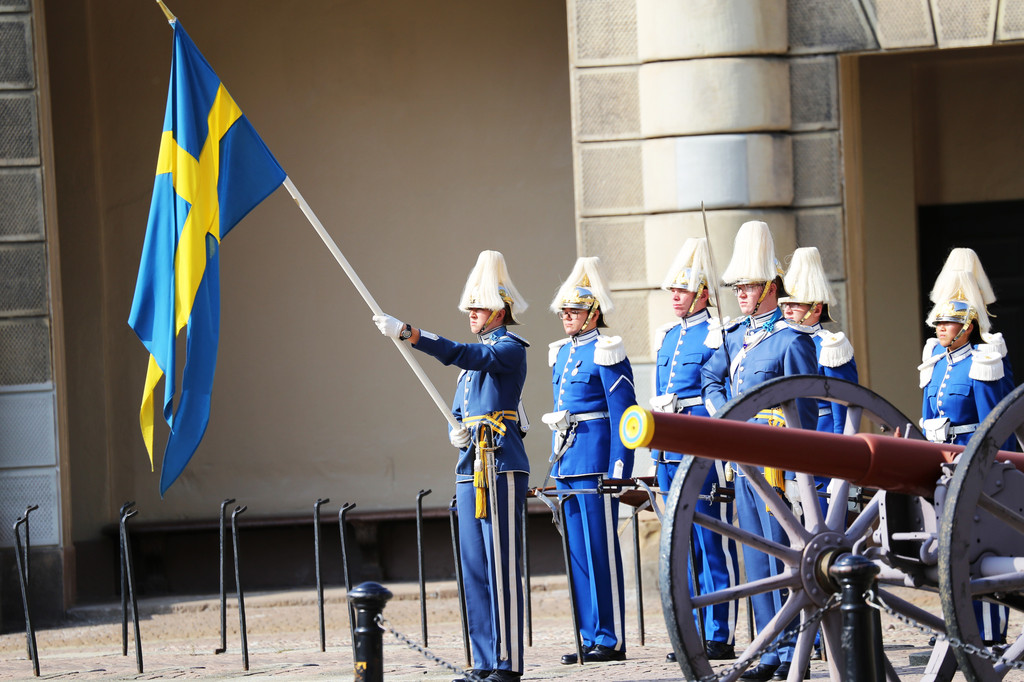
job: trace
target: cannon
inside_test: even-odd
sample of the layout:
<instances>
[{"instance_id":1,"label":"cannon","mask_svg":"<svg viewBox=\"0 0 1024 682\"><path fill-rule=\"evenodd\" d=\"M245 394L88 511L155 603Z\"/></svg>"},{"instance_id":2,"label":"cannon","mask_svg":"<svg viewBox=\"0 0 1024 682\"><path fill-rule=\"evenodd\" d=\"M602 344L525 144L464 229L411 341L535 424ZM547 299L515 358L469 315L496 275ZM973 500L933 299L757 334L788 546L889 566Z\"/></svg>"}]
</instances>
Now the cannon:
<instances>
[{"instance_id":1,"label":"cannon","mask_svg":"<svg viewBox=\"0 0 1024 682\"><path fill-rule=\"evenodd\" d=\"M729 402L713 419L631 408L620 422L620 436L627 447L654 447L687 454L668 493L660 550L661 596L669 635L683 673L690 679L737 679L775 639L799 622L789 680L800 680L810 658L815 637L820 628L832 681L845 679L838 609L832 609L838 587L829 576L829 567L844 554L868 557L879 569L876 600L896 616L941 633L922 680L951 680L958 667L967 680L998 680L1024 665L1024 641L1019 623L1024 609L1024 455L997 449L1013 434L1024 439L1024 385L1015 390L983 421L967 447L929 443L906 416L871 390L846 381L809 375L774 379ZM733 585L726 590L691 596L686 570L692 523L700 525L780 560L783 569L772 579ZM733 665L715 672L707 658L693 610L776 590L784 590L784 604ZM776 543L697 512L694 506L713 459L729 460L751 482L784 531L787 543ZM848 407L844 436L745 423L762 409L781 405L787 424L799 424L795 401L803 397L840 403ZM992 601L1009 606L1011 627L1005 651L984 647L974 616L973 599ZM939 592L941 617L889 591L892 585ZM760 466L770 466L797 473L794 487L783 496L765 481ZM827 516L820 509L814 475L832 477ZM861 486L863 505L850 513L850 486ZM887 680L900 679L888 657L883 662ZM723 424L721 419L743 422Z\"/></svg>"}]
</instances>

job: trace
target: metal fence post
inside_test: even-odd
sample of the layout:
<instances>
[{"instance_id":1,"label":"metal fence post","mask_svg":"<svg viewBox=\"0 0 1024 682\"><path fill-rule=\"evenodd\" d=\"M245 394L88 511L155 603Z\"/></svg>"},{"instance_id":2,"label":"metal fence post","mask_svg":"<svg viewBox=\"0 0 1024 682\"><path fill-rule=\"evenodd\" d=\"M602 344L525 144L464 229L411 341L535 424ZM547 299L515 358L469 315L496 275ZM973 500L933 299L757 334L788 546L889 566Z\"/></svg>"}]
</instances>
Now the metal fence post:
<instances>
[{"instance_id":1,"label":"metal fence post","mask_svg":"<svg viewBox=\"0 0 1024 682\"><path fill-rule=\"evenodd\" d=\"M357 625L355 631L355 640L354 681L359 682L383 682L383 629L377 621L386 603L393 595L389 590L377 583L367 582L361 584L350 593L350 600L354 604L357 615Z\"/></svg>"}]
</instances>

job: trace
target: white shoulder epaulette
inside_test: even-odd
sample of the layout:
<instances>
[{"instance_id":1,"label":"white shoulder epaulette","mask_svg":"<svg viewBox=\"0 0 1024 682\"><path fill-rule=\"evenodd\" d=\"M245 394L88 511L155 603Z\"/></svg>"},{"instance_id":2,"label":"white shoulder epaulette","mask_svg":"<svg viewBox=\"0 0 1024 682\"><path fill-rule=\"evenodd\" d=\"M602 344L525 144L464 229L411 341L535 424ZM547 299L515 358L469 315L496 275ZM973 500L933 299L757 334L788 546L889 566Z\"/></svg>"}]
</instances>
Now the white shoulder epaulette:
<instances>
[{"instance_id":1,"label":"white shoulder epaulette","mask_svg":"<svg viewBox=\"0 0 1024 682\"><path fill-rule=\"evenodd\" d=\"M931 337L926 343L922 352L922 363L918 367L920 374L919 387L922 388L926 387L930 381L934 367L938 360L943 357L944 353L934 353L934 349L939 343L937 338Z\"/></svg>"},{"instance_id":2,"label":"white shoulder epaulette","mask_svg":"<svg viewBox=\"0 0 1024 682\"><path fill-rule=\"evenodd\" d=\"M520 336L512 332L506 330L506 336L520 343L525 347L529 347L530 343Z\"/></svg>"},{"instance_id":3,"label":"white shoulder epaulette","mask_svg":"<svg viewBox=\"0 0 1024 682\"><path fill-rule=\"evenodd\" d=\"M852 344L843 332L832 333L826 330L822 330L815 334L822 340L819 358L819 364L826 367L836 368L848 363L853 359L854 355Z\"/></svg>"},{"instance_id":4,"label":"white shoulder epaulette","mask_svg":"<svg viewBox=\"0 0 1024 682\"><path fill-rule=\"evenodd\" d=\"M726 324L724 331L726 332L730 332L734 330L740 326L749 316L744 315L739 317L735 320Z\"/></svg>"},{"instance_id":5,"label":"white shoulder epaulette","mask_svg":"<svg viewBox=\"0 0 1024 682\"><path fill-rule=\"evenodd\" d=\"M987 381L997 381L1003 378L1004 374L1004 366L1002 357L997 350L986 350L980 347L987 344L979 344L979 347L972 351L972 364L969 373L969 377L974 380Z\"/></svg>"},{"instance_id":6,"label":"white shoulder epaulette","mask_svg":"<svg viewBox=\"0 0 1024 682\"><path fill-rule=\"evenodd\" d=\"M548 365L553 367L557 359L557 356L560 348L571 341L569 337L550 343L549 346Z\"/></svg>"},{"instance_id":7,"label":"white shoulder epaulette","mask_svg":"<svg viewBox=\"0 0 1024 682\"><path fill-rule=\"evenodd\" d=\"M703 345L709 348L716 349L720 347L723 341L723 326L729 328L730 318L727 316L720 321L716 319L709 319L708 324L708 332Z\"/></svg>"},{"instance_id":8,"label":"white shoulder epaulette","mask_svg":"<svg viewBox=\"0 0 1024 682\"><path fill-rule=\"evenodd\" d=\"M991 348L986 348L986 350L992 350L998 352L1001 357L1005 357L1007 353L1007 348L1002 334L997 332L995 333L982 333L981 337L984 345Z\"/></svg>"},{"instance_id":9,"label":"white shoulder epaulette","mask_svg":"<svg viewBox=\"0 0 1024 682\"><path fill-rule=\"evenodd\" d=\"M626 350L621 336L608 336L600 335L596 342L594 353L594 362L599 365L604 366L612 366L626 359Z\"/></svg>"},{"instance_id":10,"label":"white shoulder epaulette","mask_svg":"<svg viewBox=\"0 0 1024 682\"><path fill-rule=\"evenodd\" d=\"M663 324L655 330L655 340L654 347L659 349L664 341L666 335L671 329L680 324L678 321L674 321Z\"/></svg>"}]
</instances>

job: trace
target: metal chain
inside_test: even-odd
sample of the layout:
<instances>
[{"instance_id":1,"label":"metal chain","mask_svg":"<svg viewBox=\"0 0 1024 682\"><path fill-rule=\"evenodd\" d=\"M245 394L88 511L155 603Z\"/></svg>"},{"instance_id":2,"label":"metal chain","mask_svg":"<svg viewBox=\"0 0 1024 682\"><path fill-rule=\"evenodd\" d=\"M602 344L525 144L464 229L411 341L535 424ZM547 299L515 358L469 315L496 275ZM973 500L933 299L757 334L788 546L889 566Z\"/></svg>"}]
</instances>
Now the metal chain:
<instances>
[{"instance_id":1,"label":"metal chain","mask_svg":"<svg viewBox=\"0 0 1024 682\"><path fill-rule=\"evenodd\" d=\"M898 612L887 604L873 589L869 589L863 596L869 605L894 617L901 622L935 638L949 643L952 647L960 649L970 655L987 660L995 664L1001 663L1018 670L1024 670L1024 661L1016 661L1004 658L994 651L984 647L979 647L969 642L965 642L959 639L934 630L904 614Z\"/></svg>"},{"instance_id":2,"label":"metal chain","mask_svg":"<svg viewBox=\"0 0 1024 682\"><path fill-rule=\"evenodd\" d=\"M462 676L470 682L484 682L484 678L479 677L471 670L466 670L454 665L439 657L429 650L421 646L407 636L394 629L382 614L378 614L375 619L376 623L389 632L398 640L403 643L409 648L422 654L425 658L446 668Z\"/></svg>"},{"instance_id":3,"label":"metal chain","mask_svg":"<svg viewBox=\"0 0 1024 682\"><path fill-rule=\"evenodd\" d=\"M759 660L763 654L778 647L779 640L786 641L795 637L805 630L814 626L822 619L827 612L838 606L840 602L838 594L833 593L822 607L813 613L808 619L797 626L786 631L763 646L751 656L747 657L744 652L743 660L733 663L714 674L699 678L699 682L716 682L735 671L741 670L751 661Z\"/></svg>"}]
</instances>

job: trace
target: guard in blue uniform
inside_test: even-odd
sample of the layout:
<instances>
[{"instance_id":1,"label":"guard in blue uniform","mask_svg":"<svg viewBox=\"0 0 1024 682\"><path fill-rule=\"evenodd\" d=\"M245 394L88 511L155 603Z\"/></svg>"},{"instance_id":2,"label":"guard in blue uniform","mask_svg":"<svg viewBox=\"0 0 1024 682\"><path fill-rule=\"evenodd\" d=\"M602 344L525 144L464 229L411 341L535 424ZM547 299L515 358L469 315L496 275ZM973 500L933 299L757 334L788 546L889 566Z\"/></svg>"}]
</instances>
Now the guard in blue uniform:
<instances>
[{"instance_id":1,"label":"guard in blue uniform","mask_svg":"<svg viewBox=\"0 0 1024 682\"><path fill-rule=\"evenodd\" d=\"M550 345L554 410L543 417L553 431L552 475L559 491L596 489L601 479L620 479L632 476L633 452L622 444L617 431L622 413L636 402L631 367L621 338L604 336L597 331L613 304L601 280L598 258L580 258L550 307L560 316L567 338ZM615 661L625 659L624 610L624 585L617 529L619 501L609 494L570 494L564 506L565 524L574 584L574 601L577 612L585 662ZM562 656L562 664L578 663L576 652Z\"/></svg>"},{"instance_id":2,"label":"guard in blue uniform","mask_svg":"<svg viewBox=\"0 0 1024 682\"><path fill-rule=\"evenodd\" d=\"M818 366L814 344L808 332L783 320L777 301L782 289L781 271L775 256L774 244L768 225L760 220L743 223L737 234L732 258L723 275L723 281L733 286L741 312L746 316L727 328L722 346L712 356L702 369L702 395L709 413L713 416L729 399L781 375L817 374ZM740 527L779 542L787 542L780 525L768 512L765 503L738 470L735 482L736 509ZM793 641L779 641L777 649L763 654L758 665L741 674L741 678L752 680L785 679L789 672L793 651ZM748 582L775 576L781 569L779 562L759 550L744 545L744 560ZM755 625L759 632L782 607L782 594L778 591L752 596ZM817 404L813 399L796 400L802 428L814 429L817 422ZM784 427L785 420L780 406L763 410L751 421ZM784 489L784 471L765 467L764 474L769 483L780 490Z\"/></svg>"},{"instance_id":3,"label":"guard in blue uniform","mask_svg":"<svg viewBox=\"0 0 1024 682\"><path fill-rule=\"evenodd\" d=\"M788 295L779 299L785 319L803 327L812 335L818 357L818 373L823 376L842 379L856 383L859 379L852 344L842 331L832 332L823 328L821 322L833 322L829 310L834 297L823 268L819 251L816 247L797 248L792 255L789 269L784 277L784 287ZM840 403L822 400L818 402L817 431L843 434L845 429L847 408ZM828 477L816 476L819 492L826 493L831 481ZM823 495L819 499L822 511L827 514L829 498Z\"/></svg>"},{"instance_id":4,"label":"guard in blue uniform","mask_svg":"<svg viewBox=\"0 0 1024 682\"><path fill-rule=\"evenodd\" d=\"M520 401L526 377L526 341L506 329L527 306L512 284L501 252L483 251L469 278L458 307L469 314L471 332L478 335L479 343L459 343L416 328L387 315L373 316L382 334L408 342L446 365L461 367L452 412L462 427L449 430L450 442L460 451L456 471L456 500L467 613L475 677L490 682L512 682L520 679L523 671L524 598L521 564L522 521L529 478L529 462L522 440L526 426L521 417Z\"/></svg>"},{"instance_id":5,"label":"guard in blue uniform","mask_svg":"<svg viewBox=\"0 0 1024 682\"><path fill-rule=\"evenodd\" d=\"M966 445L981 422L999 402L1014 389L1014 383L1001 334L991 334L986 302L996 300L986 277L984 293L972 270L953 270L947 267L940 275L932 292L934 306L926 321L936 329L936 336L926 343L919 369L923 394L921 427L930 441ZM1008 614L1006 607L977 599L973 604L980 633L987 647L1005 643ZM1016 440L1012 437L1000 447L1005 450L1016 450Z\"/></svg>"},{"instance_id":6,"label":"guard in blue uniform","mask_svg":"<svg viewBox=\"0 0 1024 682\"><path fill-rule=\"evenodd\" d=\"M670 292L673 313L679 319L658 328L662 338L657 355L656 395L651 401L652 410L702 416L709 416L701 397L701 368L722 342L721 328L709 315L708 306L712 301L707 279L711 267L707 239L690 238L686 241L669 270L662 288ZM698 585L702 594L723 590L737 583L739 572L735 542L696 524L693 529L693 553L698 572ZM735 658L734 640L738 603L731 601L703 609L703 630L706 640L705 648L708 658L714 660ZM697 502L697 511L732 524L732 503L707 501L713 487L726 488L726 463L716 460L706 479ZM683 457L680 453L652 450L659 487L667 495ZM676 660L673 652L666 658L671 662Z\"/></svg>"}]
</instances>

